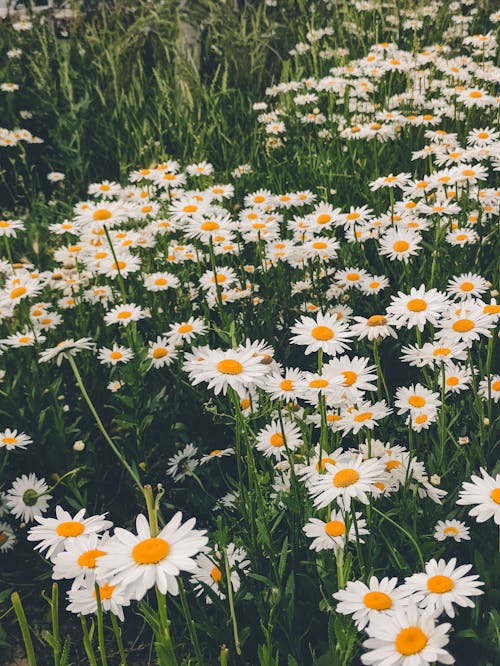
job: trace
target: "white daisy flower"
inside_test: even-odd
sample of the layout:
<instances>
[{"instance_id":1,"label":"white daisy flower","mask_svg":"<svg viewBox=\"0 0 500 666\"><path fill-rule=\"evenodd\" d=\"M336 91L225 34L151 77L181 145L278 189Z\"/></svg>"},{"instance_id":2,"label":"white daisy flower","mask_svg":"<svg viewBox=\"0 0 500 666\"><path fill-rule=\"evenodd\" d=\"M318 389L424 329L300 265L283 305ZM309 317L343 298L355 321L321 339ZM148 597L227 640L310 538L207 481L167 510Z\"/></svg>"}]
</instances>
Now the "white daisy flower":
<instances>
[{"instance_id":1,"label":"white daisy flower","mask_svg":"<svg viewBox=\"0 0 500 666\"><path fill-rule=\"evenodd\" d=\"M303 444L300 429L290 420L286 418L282 420L282 426L279 420L274 420L257 434L256 443L256 449L261 452L266 457L274 456L278 460L287 457L287 449L293 451Z\"/></svg>"},{"instance_id":2,"label":"white daisy flower","mask_svg":"<svg viewBox=\"0 0 500 666\"><path fill-rule=\"evenodd\" d=\"M456 520L448 520L444 521L440 520L436 523L434 537L438 541L443 541L447 539L452 539L458 542L464 540L470 540L469 528L464 522Z\"/></svg>"},{"instance_id":3,"label":"white daisy flower","mask_svg":"<svg viewBox=\"0 0 500 666\"><path fill-rule=\"evenodd\" d=\"M4 522L0 522L0 553L6 552L14 548L17 540L16 536L12 528L8 523Z\"/></svg>"},{"instance_id":4,"label":"white daisy flower","mask_svg":"<svg viewBox=\"0 0 500 666\"><path fill-rule=\"evenodd\" d=\"M310 545L310 549L319 552L323 550L343 550L347 542L357 540L357 536L367 535L369 532L366 528L366 522L362 517L361 512L356 512L357 527L352 520L348 530L344 517L341 512L332 511L328 521L326 522L317 518L311 518L303 528L305 535L313 540ZM359 538L359 543L364 543L363 539Z\"/></svg>"},{"instance_id":5,"label":"white daisy flower","mask_svg":"<svg viewBox=\"0 0 500 666\"><path fill-rule=\"evenodd\" d=\"M36 515L35 520L40 524L31 528L28 533L27 540L38 542L34 549L41 552L47 551L45 555L50 560L65 548L66 544L77 536L99 533L109 529L113 526L112 522L105 519L105 514L97 515L84 518L87 509L82 509L73 516L58 505L55 510L57 518L46 518Z\"/></svg>"},{"instance_id":6,"label":"white daisy flower","mask_svg":"<svg viewBox=\"0 0 500 666\"><path fill-rule=\"evenodd\" d=\"M500 473L494 477L490 476L482 467L481 470L482 477L475 475L471 475L471 482L464 482L457 501L458 505L476 505L469 511L469 515L476 518L477 522L481 523L493 517L495 523L500 526Z\"/></svg>"},{"instance_id":7,"label":"white daisy flower","mask_svg":"<svg viewBox=\"0 0 500 666\"><path fill-rule=\"evenodd\" d=\"M52 576L54 580L68 579L73 580L72 589L78 589L86 586L92 586L95 581L95 567L98 558L106 555L105 544L109 538L105 533L102 537L96 533L82 534L65 542L65 550L60 552L53 557L53 572Z\"/></svg>"},{"instance_id":8,"label":"white daisy flower","mask_svg":"<svg viewBox=\"0 0 500 666\"><path fill-rule=\"evenodd\" d=\"M434 618L430 613L419 610L416 605L410 604L404 608L400 608L392 614L385 613L373 618L366 629L369 637L362 645L370 651L361 655L361 664L379 666L383 663L393 666L423 666L436 663L451 664L456 660L443 648L449 643L448 631L452 628L448 622L437 626Z\"/></svg>"},{"instance_id":9,"label":"white daisy flower","mask_svg":"<svg viewBox=\"0 0 500 666\"><path fill-rule=\"evenodd\" d=\"M22 432L18 433L17 429L12 431L8 427L6 430L0 433L0 449L5 447L7 451L16 448L25 449L29 445L33 443L32 438Z\"/></svg>"},{"instance_id":10,"label":"white daisy flower","mask_svg":"<svg viewBox=\"0 0 500 666\"><path fill-rule=\"evenodd\" d=\"M320 349L327 355L334 355L349 349L349 342L353 335L349 330L347 325L339 321L336 316L318 314L315 318L302 316L300 320L291 328L291 332L295 334L290 340L294 344L307 346L304 352L307 355Z\"/></svg>"},{"instance_id":11,"label":"white daisy flower","mask_svg":"<svg viewBox=\"0 0 500 666\"><path fill-rule=\"evenodd\" d=\"M346 588L333 594L333 598L339 602L336 607L336 612L346 615L352 615L358 630L362 630L373 620L394 612L404 607L408 604L409 593L397 586L397 578L390 578L385 577L379 581L375 576L371 576L368 585L360 581L348 581Z\"/></svg>"},{"instance_id":12,"label":"white daisy flower","mask_svg":"<svg viewBox=\"0 0 500 666\"><path fill-rule=\"evenodd\" d=\"M44 513L48 509L49 500L53 497L47 493L49 488L44 479L37 479L34 473L27 475L23 474L14 481L11 488L7 492L5 496L5 502L8 509L16 518L20 519L24 522L31 522L34 517Z\"/></svg>"},{"instance_id":13,"label":"white daisy flower","mask_svg":"<svg viewBox=\"0 0 500 666\"><path fill-rule=\"evenodd\" d=\"M137 516L136 523L137 535L122 528L115 529L114 537L107 545L107 554L97 559L96 574L99 581L105 580L111 585L119 585L123 590L126 597L141 600L150 588L156 585L162 595L170 594L177 595L179 590L176 577L183 571L192 571L197 567L194 558L206 545L208 541L204 531L193 529L196 519L192 518L181 525L182 513L178 511L157 536L153 536L147 519L142 515Z\"/></svg>"},{"instance_id":14,"label":"white daisy flower","mask_svg":"<svg viewBox=\"0 0 500 666\"><path fill-rule=\"evenodd\" d=\"M102 365L103 364L115 366L119 363L126 363L132 359L134 355L132 350L120 345L114 344L112 349L104 347L99 350L98 357Z\"/></svg>"},{"instance_id":15,"label":"white daisy flower","mask_svg":"<svg viewBox=\"0 0 500 666\"><path fill-rule=\"evenodd\" d=\"M485 584L478 580L478 575L465 576L473 566L469 564L456 567L457 558L452 558L448 563L443 558L438 561L433 559L426 563L425 573L417 573L405 579L403 588L420 607L427 609L435 615L439 615L443 612L451 618L455 617L454 605L473 608L474 604L469 597L483 594L483 591L477 588Z\"/></svg>"},{"instance_id":16,"label":"white daisy flower","mask_svg":"<svg viewBox=\"0 0 500 666\"><path fill-rule=\"evenodd\" d=\"M70 589L67 594L69 603L67 607L67 611L80 615L97 614L97 599L94 582L87 587L83 587L78 589ZM107 581L99 585L99 596L101 601L101 605L104 612L111 612L119 618L123 622L124 620L123 607L130 605L130 600L124 593L122 587L115 585L110 585Z\"/></svg>"}]
</instances>

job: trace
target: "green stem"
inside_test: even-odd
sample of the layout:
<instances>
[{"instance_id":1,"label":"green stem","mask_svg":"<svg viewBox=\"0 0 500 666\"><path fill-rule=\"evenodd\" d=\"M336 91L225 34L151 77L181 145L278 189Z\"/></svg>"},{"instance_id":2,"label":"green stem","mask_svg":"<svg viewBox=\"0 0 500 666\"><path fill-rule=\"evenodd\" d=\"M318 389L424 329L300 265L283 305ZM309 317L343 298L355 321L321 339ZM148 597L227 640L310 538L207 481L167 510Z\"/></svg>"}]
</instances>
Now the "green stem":
<instances>
[{"instance_id":1,"label":"green stem","mask_svg":"<svg viewBox=\"0 0 500 666\"><path fill-rule=\"evenodd\" d=\"M192 644L196 655L198 666L203 666L204 661L199 644L195 623L192 618L183 582L180 578L178 582L179 586L180 599Z\"/></svg>"},{"instance_id":2,"label":"green stem","mask_svg":"<svg viewBox=\"0 0 500 666\"><path fill-rule=\"evenodd\" d=\"M92 644L84 615L80 615L81 625L82 625L83 643L84 647L90 666L97 666L97 660L95 656Z\"/></svg>"},{"instance_id":3,"label":"green stem","mask_svg":"<svg viewBox=\"0 0 500 666\"><path fill-rule=\"evenodd\" d=\"M128 463L115 444L106 430L98 414L86 389L79 371L73 358L70 354L65 354L68 360L72 369L78 386L95 420L98 427L106 441L110 446L122 464L129 474L140 491L143 493L143 488L137 475Z\"/></svg>"},{"instance_id":4,"label":"green stem","mask_svg":"<svg viewBox=\"0 0 500 666\"><path fill-rule=\"evenodd\" d=\"M54 666L59 666L60 662L60 642L59 619L59 607L58 584L53 582L52 588L51 609L52 631L52 635L56 643L55 647L53 648L54 656Z\"/></svg>"},{"instance_id":5,"label":"green stem","mask_svg":"<svg viewBox=\"0 0 500 666\"><path fill-rule=\"evenodd\" d=\"M124 303L127 303L127 298L124 280L119 267L119 263L111 240L109 232L105 224L103 226L106 237L108 241L109 246L114 259L118 276L120 286L120 290Z\"/></svg>"},{"instance_id":6,"label":"green stem","mask_svg":"<svg viewBox=\"0 0 500 666\"><path fill-rule=\"evenodd\" d=\"M95 593L97 604L97 615L98 637L98 643L101 662L102 666L107 666L106 650L104 634L103 612L99 585L95 582Z\"/></svg>"},{"instance_id":7,"label":"green stem","mask_svg":"<svg viewBox=\"0 0 500 666\"><path fill-rule=\"evenodd\" d=\"M29 628L22 604L19 594L17 592L13 592L11 596L11 601L20 627L29 666L36 666L36 661L34 649Z\"/></svg>"},{"instance_id":8,"label":"green stem","mask_svg":"<svg viewBox=\"0 0 500 666\"><path fill-rule=\"evenodd\" d=\"M228 592L228 597L230 612L232 620L233 632L235 644L236 653L241 656L241 650L238 632L238 628L236 616L234 606L233 591L230 574L230 569L226 550L224 550L224 562L225 566L226 580Z\"/></svg>"},{"instance_id":9,"label":"green stem","mask_svg":"<svg viewBox=\"0 0 500 666\"><path fill-rule=\"evenodd\" d=\"M113 631L116 641L120 657L120 666L127 666L127 659L122 639L122 632L115 615L111 611L110 615Z\"/></svg>"},{"instance_id":10,"label":"green stem","mask_svg":"<svg viewBox=\"0 0 500 666\"><path fill-rule=\"evenodd\" d=\"M425 563L422 552L418 543L414 537L403 527L381 511L372 505L373 510L381 516L381 517L389 522L398 529L404 533L413 544L417 553L423 571L425 568Z\"/></svg>"}]
</instances>

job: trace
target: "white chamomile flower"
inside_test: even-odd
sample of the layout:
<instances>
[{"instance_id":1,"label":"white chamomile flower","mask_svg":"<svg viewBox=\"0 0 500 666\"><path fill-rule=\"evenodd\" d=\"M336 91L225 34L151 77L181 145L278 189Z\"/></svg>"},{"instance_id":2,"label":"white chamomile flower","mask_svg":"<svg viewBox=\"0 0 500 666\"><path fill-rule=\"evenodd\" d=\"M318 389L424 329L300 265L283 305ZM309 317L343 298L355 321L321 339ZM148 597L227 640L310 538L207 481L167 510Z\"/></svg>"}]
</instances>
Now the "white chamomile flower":
<instances>
[{"instance_id":1,"label":"white chamomile flower","mask_svg":"<svg viewBox=\"0 0 500 666\"><path fill-rule=\"evenodd\" d=\"M313 540L310 545L310 549L318 552L331 549L335 551L344 549L346 542L351 541L355 541L361 536L369 533L366 527L366 522L362 517L361 512L356 512L356 526L352 520L348 530L345 519L341 512L332 511L328 521L325 522L317 518L311 518L303 528L304 533ZM364 543L363 539L359 538L359 543Z\"/></svg>"},{"instance_id":2,"label":"white chamomile flower","mask_svg":"<svg viewBox=\"0 0 500 666\"><path fill-rule=\"evenodd\" d=\"M80 615L97 614L97 597L95 589L95 584L91 582L88 586L76 589L72 589L68 591L68 602L67 611ZM99 595L101 602L102 608L104 612L111 612L115 615L123 622L124 620L123 607L130 605L130 600L124 593L122 587L115 585L111 585L107 582L99 584Z\"/></svg>"},{"instance_id":3,"label":"white chamomile flower","mask_svg":"<svg viewBox=\"0 0 500 666\"><path fill-rule=\"evenodd\" d=\"M481 477L474 475L471 476L471 482L464 482L457 501L458 505L476 505L469 511L469 515L476 518L477 522L481 523L493 517L495 524L500 525L500 473L493 477L491 476L481 467Z\"/></svg>"},{"instance_id":4,"label":"white chamomile flower","mask_svg":"<svg viewBox=\"0 0 500 666\"><path fill-rule=\"evenodd\" d=\"M464 540L470 540L469 529L464 522L456 520L439 520L435 527L434 538L438 541L444 541L448 539L452 539L458 542Z\"/></svg>"},{"instance_id":5,"label":"white chamomile flower","mask_svg":"<svg viewBox=\"0 0 500 666\"><path fill-rule=\"evenodd\" d=\"M304 316L291 328L291 332L295 334L290 341L294 344L306 346L304 353L307 355L320 349L327 355L335 355L349 349L349 342L353 335L349 329L348 325L338 320L337 316L317 314L316 318Z\"/></svg>"},{"instance_id":6,"label":"white chamomile flower","mask_svg":"<svg viewBox=\"0 0 500 666\"><path fill-rule=\"evenodd\" d=\"M99 533L109 529L113 526L112 522L105 519L105 514L97 515L84 518L87 509L82 509L76 513L74 517L60 506L56 506L56 518L44 518L38 515L34 519L40 524L32 527L28 534L28 541L38 542L34 549L41 552L46 551L45 557L51 559L64 549L68 541L78 536Z\"/></svg>"},{"instance_id":7,"label":"white chamomile flower","mask_svg":"<svg viewBox=\"0 0 500 666\"><path fill-rule=\"evenodd\" d=\"M23 474L14 481L11 488L7 492L5 496L5 503L9 510L15 517L20 519L24 522L31 522L34 517L44 513L48 507L49 501L52 497L48 492L49 488L44 479L38 479L33 472L28 475Z\"/></svg>"},{"instance_id":8,"label":"white chamomile flower","mask_svg":"<svg viewBox=\"0 0 500 666\"><path fill-rule=\"evenodd\" d=\"M425 573L416 573L406 579L403 587L412 598L420 607L428 609L432 613L439 615L443 612L451 618L455 617L454 605L473 608L474 604L469 597L484 594L479 588L483 584L477 575L465 576L473 566L469 564L456 567L457 559L453 557L448 563L443 558L438 561L432 559L425 565Z\"/></svg>"},{"instance_id":9,"label":"white chamomile flower","mask_svg":"<svg viewBox=\"0 0 500 666\"><path fill-rule=\"evenodd\" d=\"M107 544L107 554L97 559L96 572L98 581L106 581L111 585L119 585L123 590L126 597L141 600L148 590L156 584L162 595L170 594L177 595L179 591L177 577L181 571L192 571L197 567L194 558L206 545L208 541L204 531L193 529L197 519L192 518L181 525L182 514L178 511L157 535L153 536L148 520L141 513L136 520L136 534L121 528L116 528L113 539Z\"/></svg>"},{"instance_id":10,"label":"white chamomile flower","mask_svg":"<svg viewBox=\"0 0 500 666\"><path fill-rule=\"evenodd\" d=\"M336 608L337 612L346 615L352 615L358 629L362 630L374 619L394 612L407 605L409 593L397 587L397 578L384 578L379 581L376 577L372 576L367 585L361 581L348 581L346 588L333 594L333 598L339 602Z\"/></svg>"}]
</instances>

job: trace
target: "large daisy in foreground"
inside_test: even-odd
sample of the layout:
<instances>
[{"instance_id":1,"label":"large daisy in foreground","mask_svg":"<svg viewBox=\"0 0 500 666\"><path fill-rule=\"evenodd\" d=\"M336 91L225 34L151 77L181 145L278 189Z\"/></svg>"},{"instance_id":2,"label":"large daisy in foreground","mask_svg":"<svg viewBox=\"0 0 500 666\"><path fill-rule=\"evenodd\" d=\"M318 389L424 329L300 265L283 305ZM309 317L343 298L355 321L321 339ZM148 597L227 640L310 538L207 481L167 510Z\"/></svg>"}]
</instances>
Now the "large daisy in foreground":
<instances>
[{"instance_id":1,"label":"large daisy in foreground","mask_svg":"<svg viewBox=\"0 0 500 666\"><path fill-rule=\"evenodd\" d=\"M179 590L176 578L182 571L193 571L196 567L195 556L202 551L208 540L203 531L193 529L196 519L192 518L181 525L182 513L178 511L157 536L152 536L150 525L144 515L139 515L136 520L137 535L122 528L116 528L114 536L106 546L106 554L96 561L96 574L99 581L107 582L111 585L119 585L126 597L140 600L150 588L156 585L161 593L177 595Z\"/></svg>"}]
</instances>

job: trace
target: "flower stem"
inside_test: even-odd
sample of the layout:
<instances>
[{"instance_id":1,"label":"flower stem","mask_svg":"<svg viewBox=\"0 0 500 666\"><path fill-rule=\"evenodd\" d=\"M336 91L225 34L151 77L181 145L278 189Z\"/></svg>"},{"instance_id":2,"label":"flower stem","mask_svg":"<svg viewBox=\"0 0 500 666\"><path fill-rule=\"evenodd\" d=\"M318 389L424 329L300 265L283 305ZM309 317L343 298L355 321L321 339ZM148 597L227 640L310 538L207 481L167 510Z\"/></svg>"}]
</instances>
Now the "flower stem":
<instances>
[{"instance_id":1,"label":"flower stem","mask_svg":"<svg viewBox=\"0 0 500 666\"><path fill-rule=\"evenodd\" d=\"M231 617L232 618L233 632L235 644L236 653L241 656L241 650L239 638L237 621L234 606L233 591L230 574L230 569L226 550L224 550L224 562L225 566L226 580L228 592L228 598Z\"/></svg>"},{"instance_id":2,"label":"flower stem","mask_svg":"<svg viewBox=\"0 0 500 666\"><path fill-rule=\"evenodd\" d=\"M86 389L77 366L73 358L70 354L65 354L69 362L75 377L76 382L95 420L98 427L106 441L110 446L122 464L133 480L135 484L142 493L144 493L142 485L136 473L128 463L106 430L98 414Z\"/></svg>"},{"instance_id":3,"label":"flower stem","mask_svg":"<svg viewBox=\"0 0 500 666\"><path fill-rule=\"evenodd\" d=\"M28 624L19 594L17 592L13 592L11 596L11 601L20 627L29 666L36 666L36 659L33 645Z\"/></svg>"},{"instance_id":4,"label":"flower stem","mask_svg":"<svg viewBox=\"0 0 500 666\"><path fill-rule=\"evenodd\" d=\"M99 584L95 583L95 593L97 604L97 615L98 637L98 642L99 650L101 661L102 666L107 666L106 649L104 636L104 632L103 615Z\"/></svg>"},{"instance_id":5,"label":"flower stem","mask_svg":"<svg viewBox=\"0 0 500 666\"><path fill-rule=\"evenodd\" d=\"M122 639L122 632L115 615L111 612L110 614L113 631L116 641L120 657L120 666L127 666L127 659Z\"/></svg>"}]
</instances>

